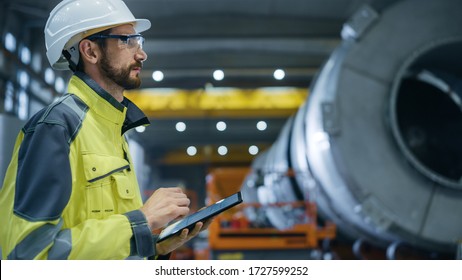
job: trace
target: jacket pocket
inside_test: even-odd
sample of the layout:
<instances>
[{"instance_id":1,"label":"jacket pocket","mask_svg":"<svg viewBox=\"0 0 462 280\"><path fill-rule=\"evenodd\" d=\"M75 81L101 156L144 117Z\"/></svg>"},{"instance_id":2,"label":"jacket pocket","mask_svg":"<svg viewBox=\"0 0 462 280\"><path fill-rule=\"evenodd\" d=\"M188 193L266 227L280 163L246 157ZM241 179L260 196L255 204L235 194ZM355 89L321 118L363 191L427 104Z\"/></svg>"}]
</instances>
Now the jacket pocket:
<instances>
[{"instance_id":1,"label":"jacket pocket","mask_svg":"<svg viewBox=\"0 0 462 280\"><path fill-rule=\"evenodd\" d=\"M124 159L112 156L96 154L83 154L83 162L85 178L87 182L85 191L87 203L87 213L90 218L102 219L117 212L120 197L121 199L133 199L135 193L130 184L125 172L130 167L128 162Z\"/></svg>"},{"instance_id":2,"label":"jacket pocket","mask_svg":"<svg viewBox=\"0 0 462 280\"><path fill-rule=\"evenodd\" d=\"M111 175L115 183L115 188L119 197L123 199L134 199L135 197L135 188L131 185L130 185L128 177L123 174L116 174L118 173Z\"/></svg>"},{"instance_id":3,"label":"jacket pocket","mask_svg":"<svg viewBox=\"0 0 462 280\"><path fill-rule=\"evenodd\" d=\"M83 159L84 171L87 182L92 183L107 178L111 175L129 168L129 164L127 160L120 158L112 156L95 154L84 154Z\"/></svg>"}]
</instances>

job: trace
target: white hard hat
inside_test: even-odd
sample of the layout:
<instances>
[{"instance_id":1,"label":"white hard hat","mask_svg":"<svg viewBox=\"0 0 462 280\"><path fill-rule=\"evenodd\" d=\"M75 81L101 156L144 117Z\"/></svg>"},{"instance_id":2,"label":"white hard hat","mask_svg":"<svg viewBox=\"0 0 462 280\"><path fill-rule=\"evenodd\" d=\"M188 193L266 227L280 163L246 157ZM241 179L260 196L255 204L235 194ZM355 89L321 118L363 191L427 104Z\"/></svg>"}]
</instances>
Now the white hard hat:
<instances>
[{"instance_id":1,"label":"white hard hat","mask_svg":"<svg viewBox=\"0 0 462 280\"><path fill-rule=\"evenodd\" d=\"M151 24L149 20L145 19L136 19L122 0L65 0L60 3L52 10L48 19L44 30L47 53L47 57L52 67L58 70L68 70L70 65L62 53L64 49L67 49L72 57L72 61L78 62L79 50L74 46L79 43L81 39L91 35L91 31L98 30L97 32L119 25L129 23L133 24L137 34L150 28Z\"/></svg>"}]
</instances>

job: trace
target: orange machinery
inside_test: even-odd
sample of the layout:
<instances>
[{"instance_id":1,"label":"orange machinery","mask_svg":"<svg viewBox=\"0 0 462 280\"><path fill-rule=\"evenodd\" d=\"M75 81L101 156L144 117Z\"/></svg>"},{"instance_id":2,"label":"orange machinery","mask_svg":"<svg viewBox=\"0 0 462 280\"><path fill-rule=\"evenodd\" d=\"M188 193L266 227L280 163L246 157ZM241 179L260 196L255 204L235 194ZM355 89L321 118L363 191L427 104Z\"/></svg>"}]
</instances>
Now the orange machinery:
<instances>
[{"instance_id":1,"label":"orange machinery","mask_svg":"<svg viewBox=\"0 0 462 280\"><path fill-rule=\"evenodd\" d=\"M246 203L244 198L244 203L228 210L216 217L209 228L209 251L225 251L229 253L223 258L233 258L238 259L243 257L240 251L299 250L303 250L318 249L321 240L330 240L335 238L336 226L332 223L327 223L322 227L318 225L317 216L316 204L312 202L294 202L292 206L300 206L304 203L308 222L303 224L298 224L294 227L290 229L282 231L274 228L260 228L250 227L248 221L242 211L245 207L259 207L262 205ZM207 180L207 190L208 204L213 203L238 191L250 169L248 168L229 167L225 168L217 168L210 170ZM196 258L210 258L210 255L204 254L204 252L196 252ZM287 176L293 176L293 174L288 173ZM237 253L231 254L232 251Z\"/></svg>"}]
</instances>

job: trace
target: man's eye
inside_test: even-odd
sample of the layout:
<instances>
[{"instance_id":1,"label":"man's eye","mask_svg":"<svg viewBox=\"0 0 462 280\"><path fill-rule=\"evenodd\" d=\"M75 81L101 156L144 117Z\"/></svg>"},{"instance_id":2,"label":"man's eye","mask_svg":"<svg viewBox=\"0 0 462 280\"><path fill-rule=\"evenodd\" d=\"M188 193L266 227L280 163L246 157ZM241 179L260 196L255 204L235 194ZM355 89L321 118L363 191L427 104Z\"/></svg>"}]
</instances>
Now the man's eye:
<instances>
[{"instance_id":1,"label":"man's eye","mask_svg":"<svg viewBox=\"0 0 462 280\"><path fill-rule=\"evenodd\" d=\"M138 39L135 37L133 37L128 40L128 44L129 46L133 46L137 45Z\"/></svg>"}]
</instances>

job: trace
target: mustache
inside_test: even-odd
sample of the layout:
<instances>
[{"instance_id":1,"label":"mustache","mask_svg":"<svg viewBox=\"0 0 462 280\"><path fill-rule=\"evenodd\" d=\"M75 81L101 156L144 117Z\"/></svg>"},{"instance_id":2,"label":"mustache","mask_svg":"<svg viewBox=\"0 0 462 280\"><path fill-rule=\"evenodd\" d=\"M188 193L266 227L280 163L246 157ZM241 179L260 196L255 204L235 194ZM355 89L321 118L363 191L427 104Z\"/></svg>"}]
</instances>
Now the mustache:
<instances>
[{"instance_id":1,"label":"mustache","mask_svg":"<svg viewBox=\"0 0 462 280\"><path fill-rule=\"evenodd\" d=\"M137 62L133 63L130 67L131 69L136 68L141 68L142 70L143 66L143 63L141 62Z\"/></svg>"}]
</instances>

